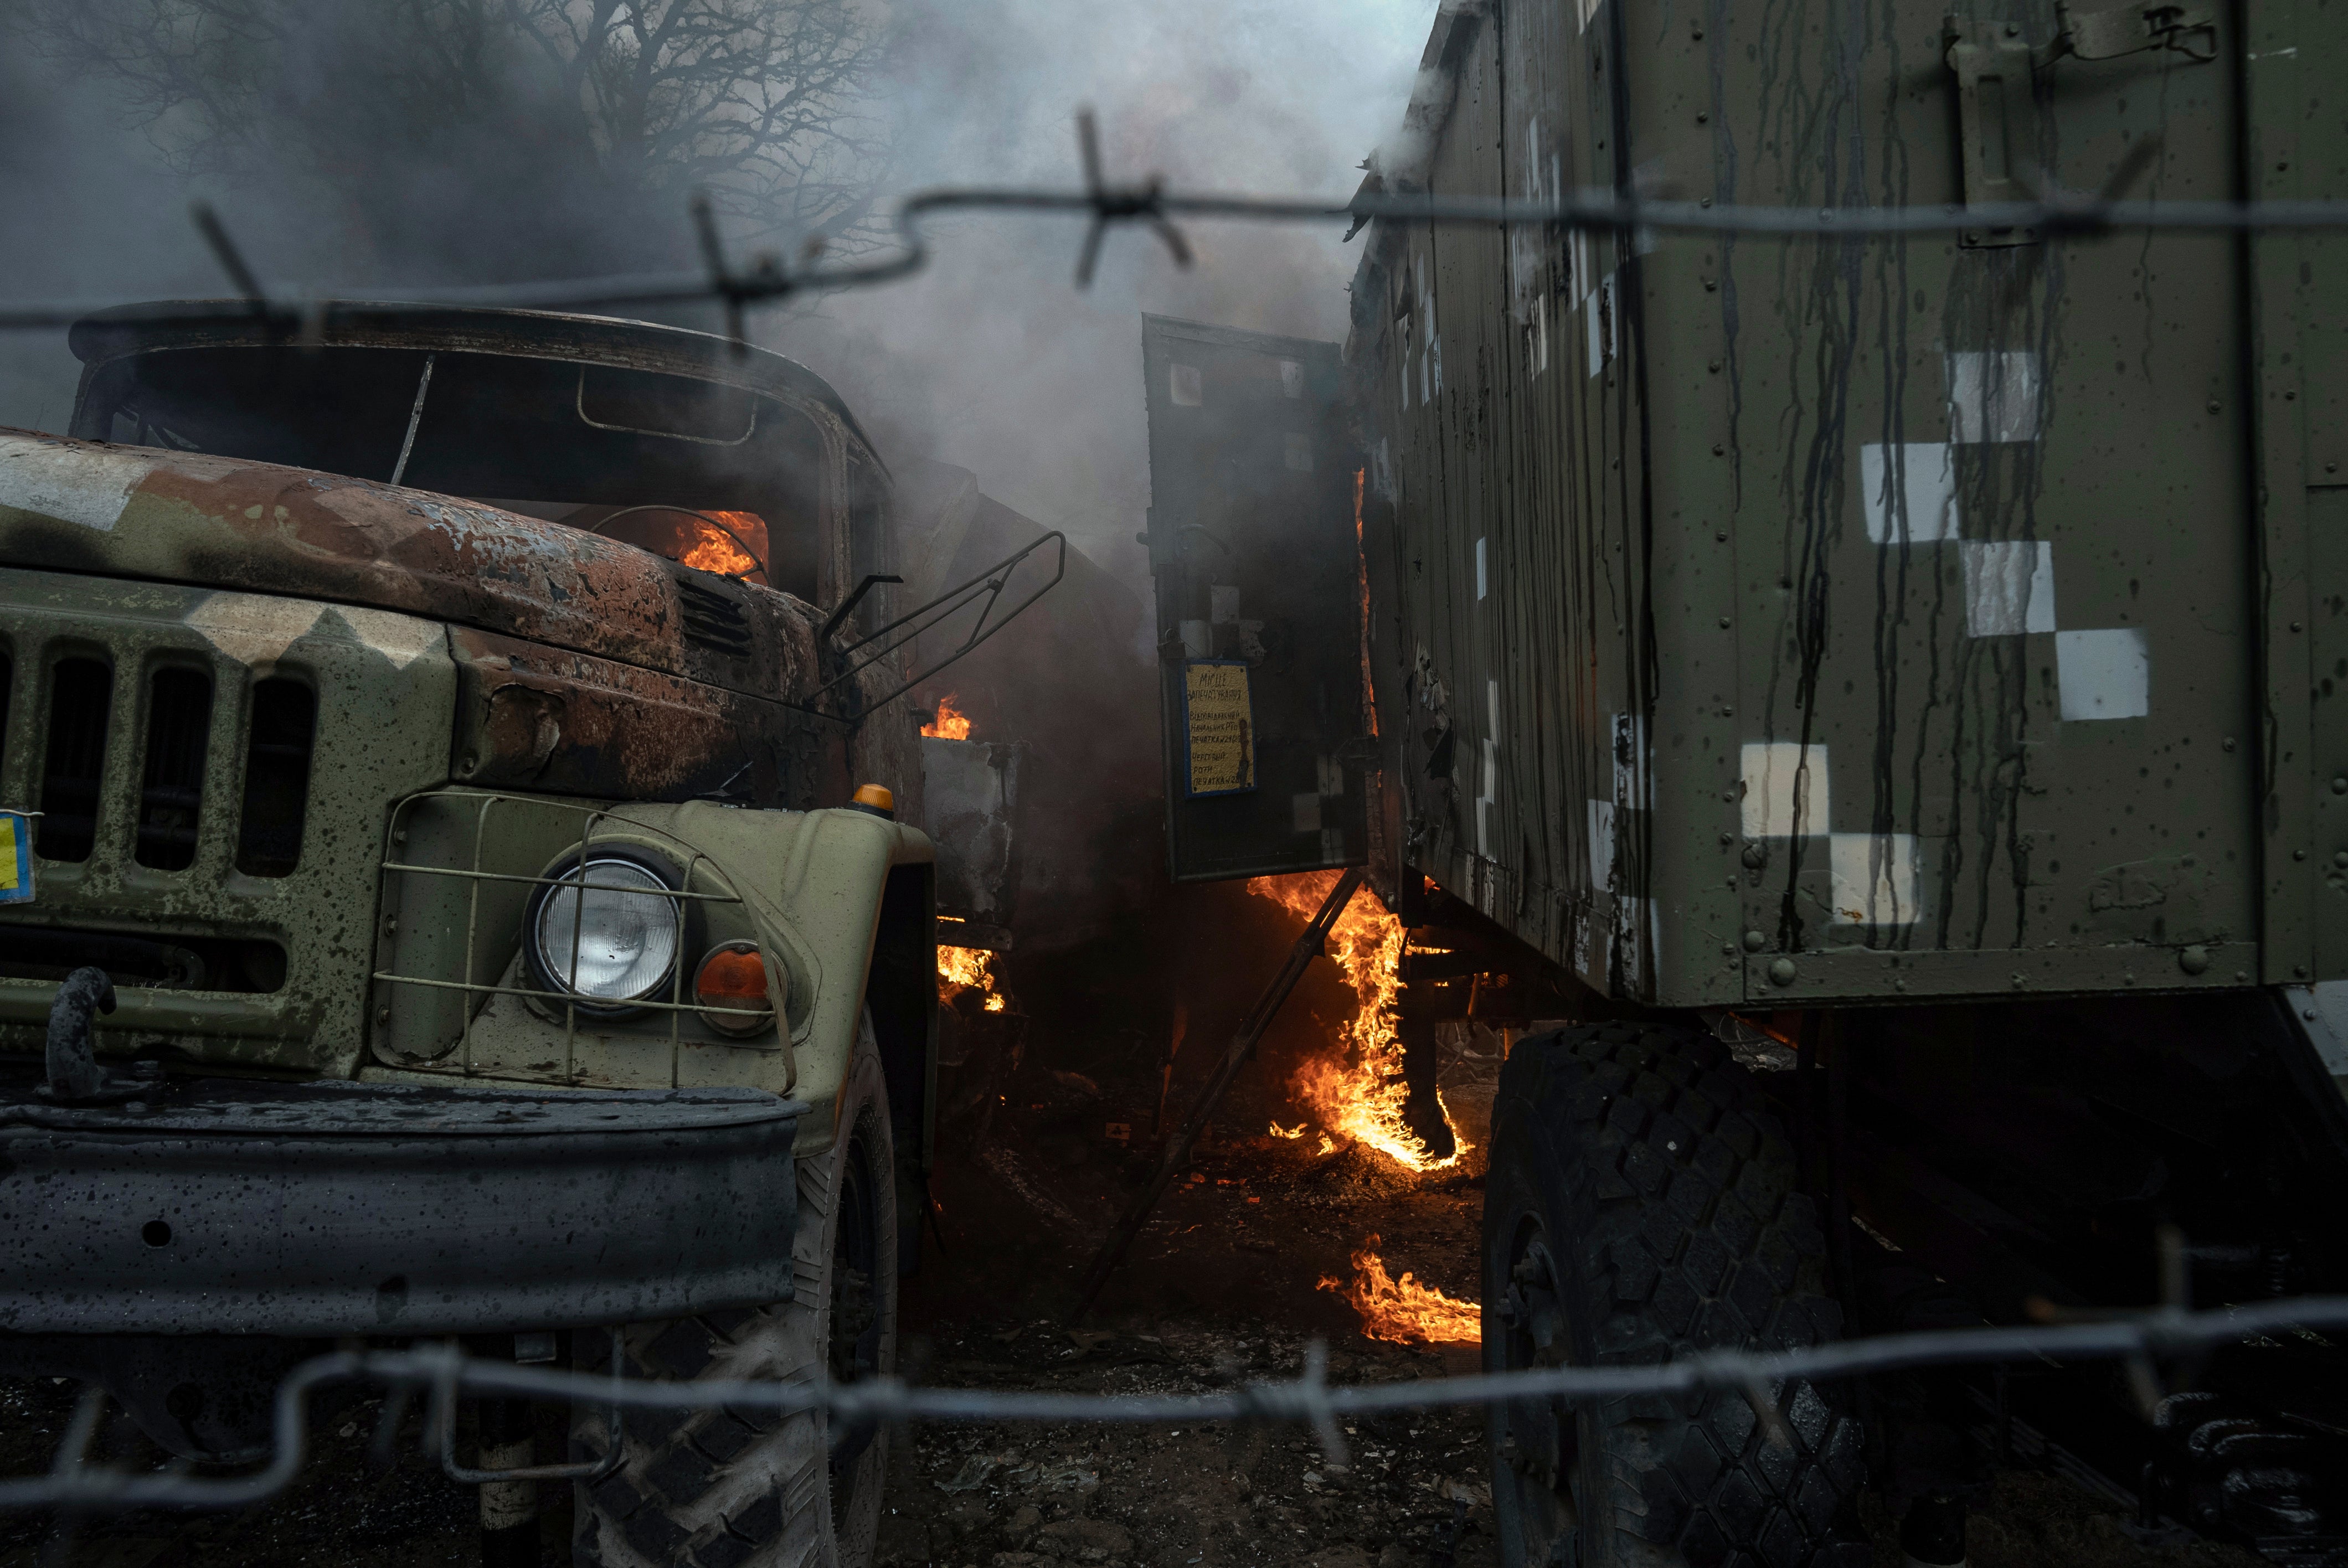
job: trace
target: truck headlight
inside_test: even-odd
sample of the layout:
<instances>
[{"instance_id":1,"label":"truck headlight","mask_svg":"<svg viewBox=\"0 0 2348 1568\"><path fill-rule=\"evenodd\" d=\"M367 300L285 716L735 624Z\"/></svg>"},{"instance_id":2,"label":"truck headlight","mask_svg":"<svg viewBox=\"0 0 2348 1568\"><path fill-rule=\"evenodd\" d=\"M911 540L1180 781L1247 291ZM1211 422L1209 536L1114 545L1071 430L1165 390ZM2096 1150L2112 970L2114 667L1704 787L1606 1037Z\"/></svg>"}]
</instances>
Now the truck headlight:
<instances>
[{"instance_id":1,"label":"truck headlight","mask_svg":"<svg viewBox=\"0 0 2348 1568\"><path fill-rule=\"evenodd\" d=\"M654 999L669 986L682 944L681 912L671 893L676 879L644 856L598 849L582 864L573 856L545 873L555 880L538 886L526 914L523 947L535 989L575 996L581 1009L609 1017L635 1010L632 1004Z\"/></svg>"}]
</instances>

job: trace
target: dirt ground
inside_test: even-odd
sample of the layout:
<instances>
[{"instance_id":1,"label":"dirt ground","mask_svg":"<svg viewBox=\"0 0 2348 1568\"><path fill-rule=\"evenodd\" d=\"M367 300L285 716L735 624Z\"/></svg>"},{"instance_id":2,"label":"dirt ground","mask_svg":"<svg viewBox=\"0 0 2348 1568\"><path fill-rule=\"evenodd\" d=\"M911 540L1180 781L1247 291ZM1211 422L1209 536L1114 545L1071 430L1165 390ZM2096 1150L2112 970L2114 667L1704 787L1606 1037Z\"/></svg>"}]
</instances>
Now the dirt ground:
<instances>
[{"instance_id":1,"label":"dirt ground","mask_svg":"<svg viewBox=\"0 0 2348 1568\"><path fill-rule=\"evenodd\" d=\"M1293 1374L1313 1337L1328 1344L1333 1379L1371 1383L1473 1370L1470 1348L1406 1348L1364 1337L1358 1314L1319 1279L1350 1277L1353 1252L1374 1233L1387 1267L1471 1300L1481 1180L1472 1173L1406 1179L1357 1147L1316 1159L1304 1144L1241 1140L1201 1159L1092 1315L1076 1330L1022 1307L1063 1299L1088 1249L1056 1242L1050 1225L1024 1218L1019 1184L979 1168L968 1173L942 1261L907 1295L907 1342L932 1381L950 1386L1108 1391L1207 1390L1235 1377ZM986 1429L922 1433L908 1442L893 1469L880 1562L901 1568L1040 1568L1048 1563L1186 1568L1271 1562L1332 1568L1465 1568L1496 1563L1483 1418L1476 1412L1443 1411L1349 1426L1353 1468L1335 1474L1300 1430ZM2001 1472L1972 1519L1971 1560L1976 1568L2119 1568L2125 1564L2249 1568L2261 1560L2238 1548L2192 1540L2140 1540L2117 1505L2053 1472L2017 1469ZM1873 1496L1863 1512L1879 1564L1898 1568L1897 1522ZM991 1229L1003 1256L970 1256ZM1086 1191L1062 1169L1046 1191ZM1006 1243L1001 1228L1030 1227Z\"/></svg>"}]
</instances>

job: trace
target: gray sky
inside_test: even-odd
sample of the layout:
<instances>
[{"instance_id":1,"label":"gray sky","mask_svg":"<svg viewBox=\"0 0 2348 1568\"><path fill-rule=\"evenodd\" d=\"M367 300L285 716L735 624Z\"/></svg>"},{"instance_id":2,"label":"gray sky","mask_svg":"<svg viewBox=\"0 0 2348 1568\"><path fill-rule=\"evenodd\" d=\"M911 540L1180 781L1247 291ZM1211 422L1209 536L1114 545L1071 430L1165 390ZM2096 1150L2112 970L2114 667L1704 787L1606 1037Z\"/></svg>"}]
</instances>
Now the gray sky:
<instances>
[{"instance_id":1,"label":"gray sky","mask_svg":"<svg viewBox=\"0 0 2348 1568\"><path fill-rule=\"evenodd\" d=\"M1056 527L1138 587L1145 568L1133 540L1146 505L1138 319L1144 310L1324 339L1342 338L1356 247L1339 246L1336 231L1225 224L1191 229L1199 266L1186 274L1141 231L1113 235L1093 290L1078 294L1070 279L1082 230L1072 219L958 220L937 230L938 263L911 282L765 319L759 335L837 382L895 460L930 456L975 469L990 494ZM891 185L908 190L940 182L1074 184L1077 107L1096 108L1114 177L1159 172L1183 187L1350 194L1361 159L1399 123L1436 0L894 0L915 25L903 85L913 135ZM185 216L191 197L215 200L265 279L311 290L362 274L342 213L286 210L270 191L180 177L144 136L127 132L108 83L58 80L14 49L0 49L0 200L12 252L0 297L157 298L225 292ZM77 368L57 333L0 337L0 423L56 428L67 420Z\"/></svg>"}]
</instances>

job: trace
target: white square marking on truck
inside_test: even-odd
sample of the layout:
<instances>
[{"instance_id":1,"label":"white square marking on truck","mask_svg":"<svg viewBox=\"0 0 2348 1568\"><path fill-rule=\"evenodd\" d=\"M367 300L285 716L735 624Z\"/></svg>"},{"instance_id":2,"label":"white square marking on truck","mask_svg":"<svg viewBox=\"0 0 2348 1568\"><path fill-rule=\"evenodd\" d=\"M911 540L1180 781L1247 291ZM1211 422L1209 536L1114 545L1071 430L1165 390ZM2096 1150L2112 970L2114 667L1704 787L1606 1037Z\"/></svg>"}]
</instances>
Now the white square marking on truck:
<instances>
[{"instance_id":1,"label":"white square marking on truck","mask_svg":"<svg viewBox=\"0 0 2348 1568\"><path fill-rule=\"evenodd\" d=\"M1627 809L1642 809L1652 804L1653 783L1643 719L1636 715L1616 714L1612 717L1614 799ZM1498 728L1496 716L1492 728Z\"/></svg>"},{"instance_id":2,"label":"white square marking on truck","mask_svg":"<svg viewBox=\"0 0 2348 1568\"><path fill-rule=\"evenodd\" d=\"M1594 377L1614 357L1617 348L1614 302L1615 277L1610 273L1593 286L1584 302L1588 366L1588 375Z\"/></svg>"},{"instance_id":3,"label":"white square marking on truck","mask_svg":"<svg viewBox=\"0 0 2348 1568\"><path fill-rule=\"evenodd\" d=\"M1959 537L1960 518L1952 470L1952 449L1948 443L1863 444L1860 450L1861 486L1869 538L1875 544L1936 542Z\"/></svg>"},{"instance_id":4,"label":"white square marking on truck","mask_svg":"<svg viewBox=\"0 0 2348 1568\"><path fill-rule=\"evenodd\" d=\"M1741 748L1741 776L1744 788L1741 811L1744 835L1749 839L1815 835L1828 831L1828 751L1824 743L1746 743Z\"/></svg>"},{"instance_id":5,"label":"white square marking on truck","mask_svg":"<svg viewBox=\"0 0 2348 1568\"><path fill-rule=\"evenodd\" d=\"M1294 794L1292 797L1293 831L1300 834L1319 833L1322 829L1322 796L1317 793Z\"/></svg>"},{"instance_id":6,"label":"white square marking on truck","mask_svg":"<svg viewBox=\"0 0 2348 1568\"><path fill-rule=\"evenodd\" d=\"M2051 541L1984 542L1967 541L1960 545L1965 581L1969 635L1978 638L2056 630Z\"/></svg>"},{"instance_id":7,"label":"white square marking on truck","mask_svg":"<svg viewBox=\"0 0 2348 1568\"><path fill-rule=\"evenodd\" d=\"M1489 858L1488 840L1489 816L1497 803L1495 794L1497 769L1495 743L1488 738L1481 744L1485 791L1475 802L1475 825L1478 856Z\"/></svg>"},{"instance_id":8,"label":"white square marking on truck","mask_svg":"<svg viewBox=\"0 0 2348 1568\"><path fill-rule=\"evenodd\" d=\"M2038 437L2041 389L2038 357L2034 353L1964 351L1947 354L1946 367L1950 425L1953 440L1965 444L2033 441Z\"/></svg>"},{"instance_id":9,"label":"white square marking on truck","mask_svg":"<svg viewBox=\"0 0 2348 1568\"><path fill-rule=\"evenodd\" d=\"M1830 902L1837 923L1858 925L1911 925L1920 917L1916 897L1918 842L1913 835L1837 834L1829 837Z\"/></svg>"},{"instance_id":10,"label":"white square marking on truck","mask_svg":"<svg viewBox=\"0 0 2348 1568\"><path fill-rule=\"evenodd\" d=\"M2146 633L2139 628L2060 631L2055 634L2061 718L2065 721L2091 721L2141 717L2148 713L2149 662Z\"/></svg>"}]
</instances>

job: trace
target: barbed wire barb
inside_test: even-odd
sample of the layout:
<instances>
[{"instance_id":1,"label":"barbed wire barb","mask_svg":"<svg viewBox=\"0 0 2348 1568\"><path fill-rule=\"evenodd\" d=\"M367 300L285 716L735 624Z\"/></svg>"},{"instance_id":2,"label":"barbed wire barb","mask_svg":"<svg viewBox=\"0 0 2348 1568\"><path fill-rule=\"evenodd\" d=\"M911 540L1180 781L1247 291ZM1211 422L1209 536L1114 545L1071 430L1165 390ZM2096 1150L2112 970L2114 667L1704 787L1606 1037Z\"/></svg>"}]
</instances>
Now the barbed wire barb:
<instances>
[{"instance_id":1,"label":"barbed wire barb","mask_svg":"<svg viewBox=\"0 0 2348 1568\"><path fill-rule=\"evenodd\" d=\"M190 218L221 269L255 317L266 317L272 313L269 298L212 207L208 202L198 200L190 203Z\"/></svg>"},{"instance_id":2,"label":"barbed wire barb","mask_svg":"<svg viewBox=\"0 0 2348 1568\"><path fill-rule=\"evenodd\" d=\"M1089 289L1109 223L1138 220L1148 222L1168 248L1179 268L1189 269L1195 255L1185 235L1166 215L1162 178L1154 174L1139 186L1115 190L1105 182L1096 113L1089 106L1077 110L1076 126L1086 198L1092 213L1077 261L1075 284L1079 291Z\"/></svg>"}]
</instances>

